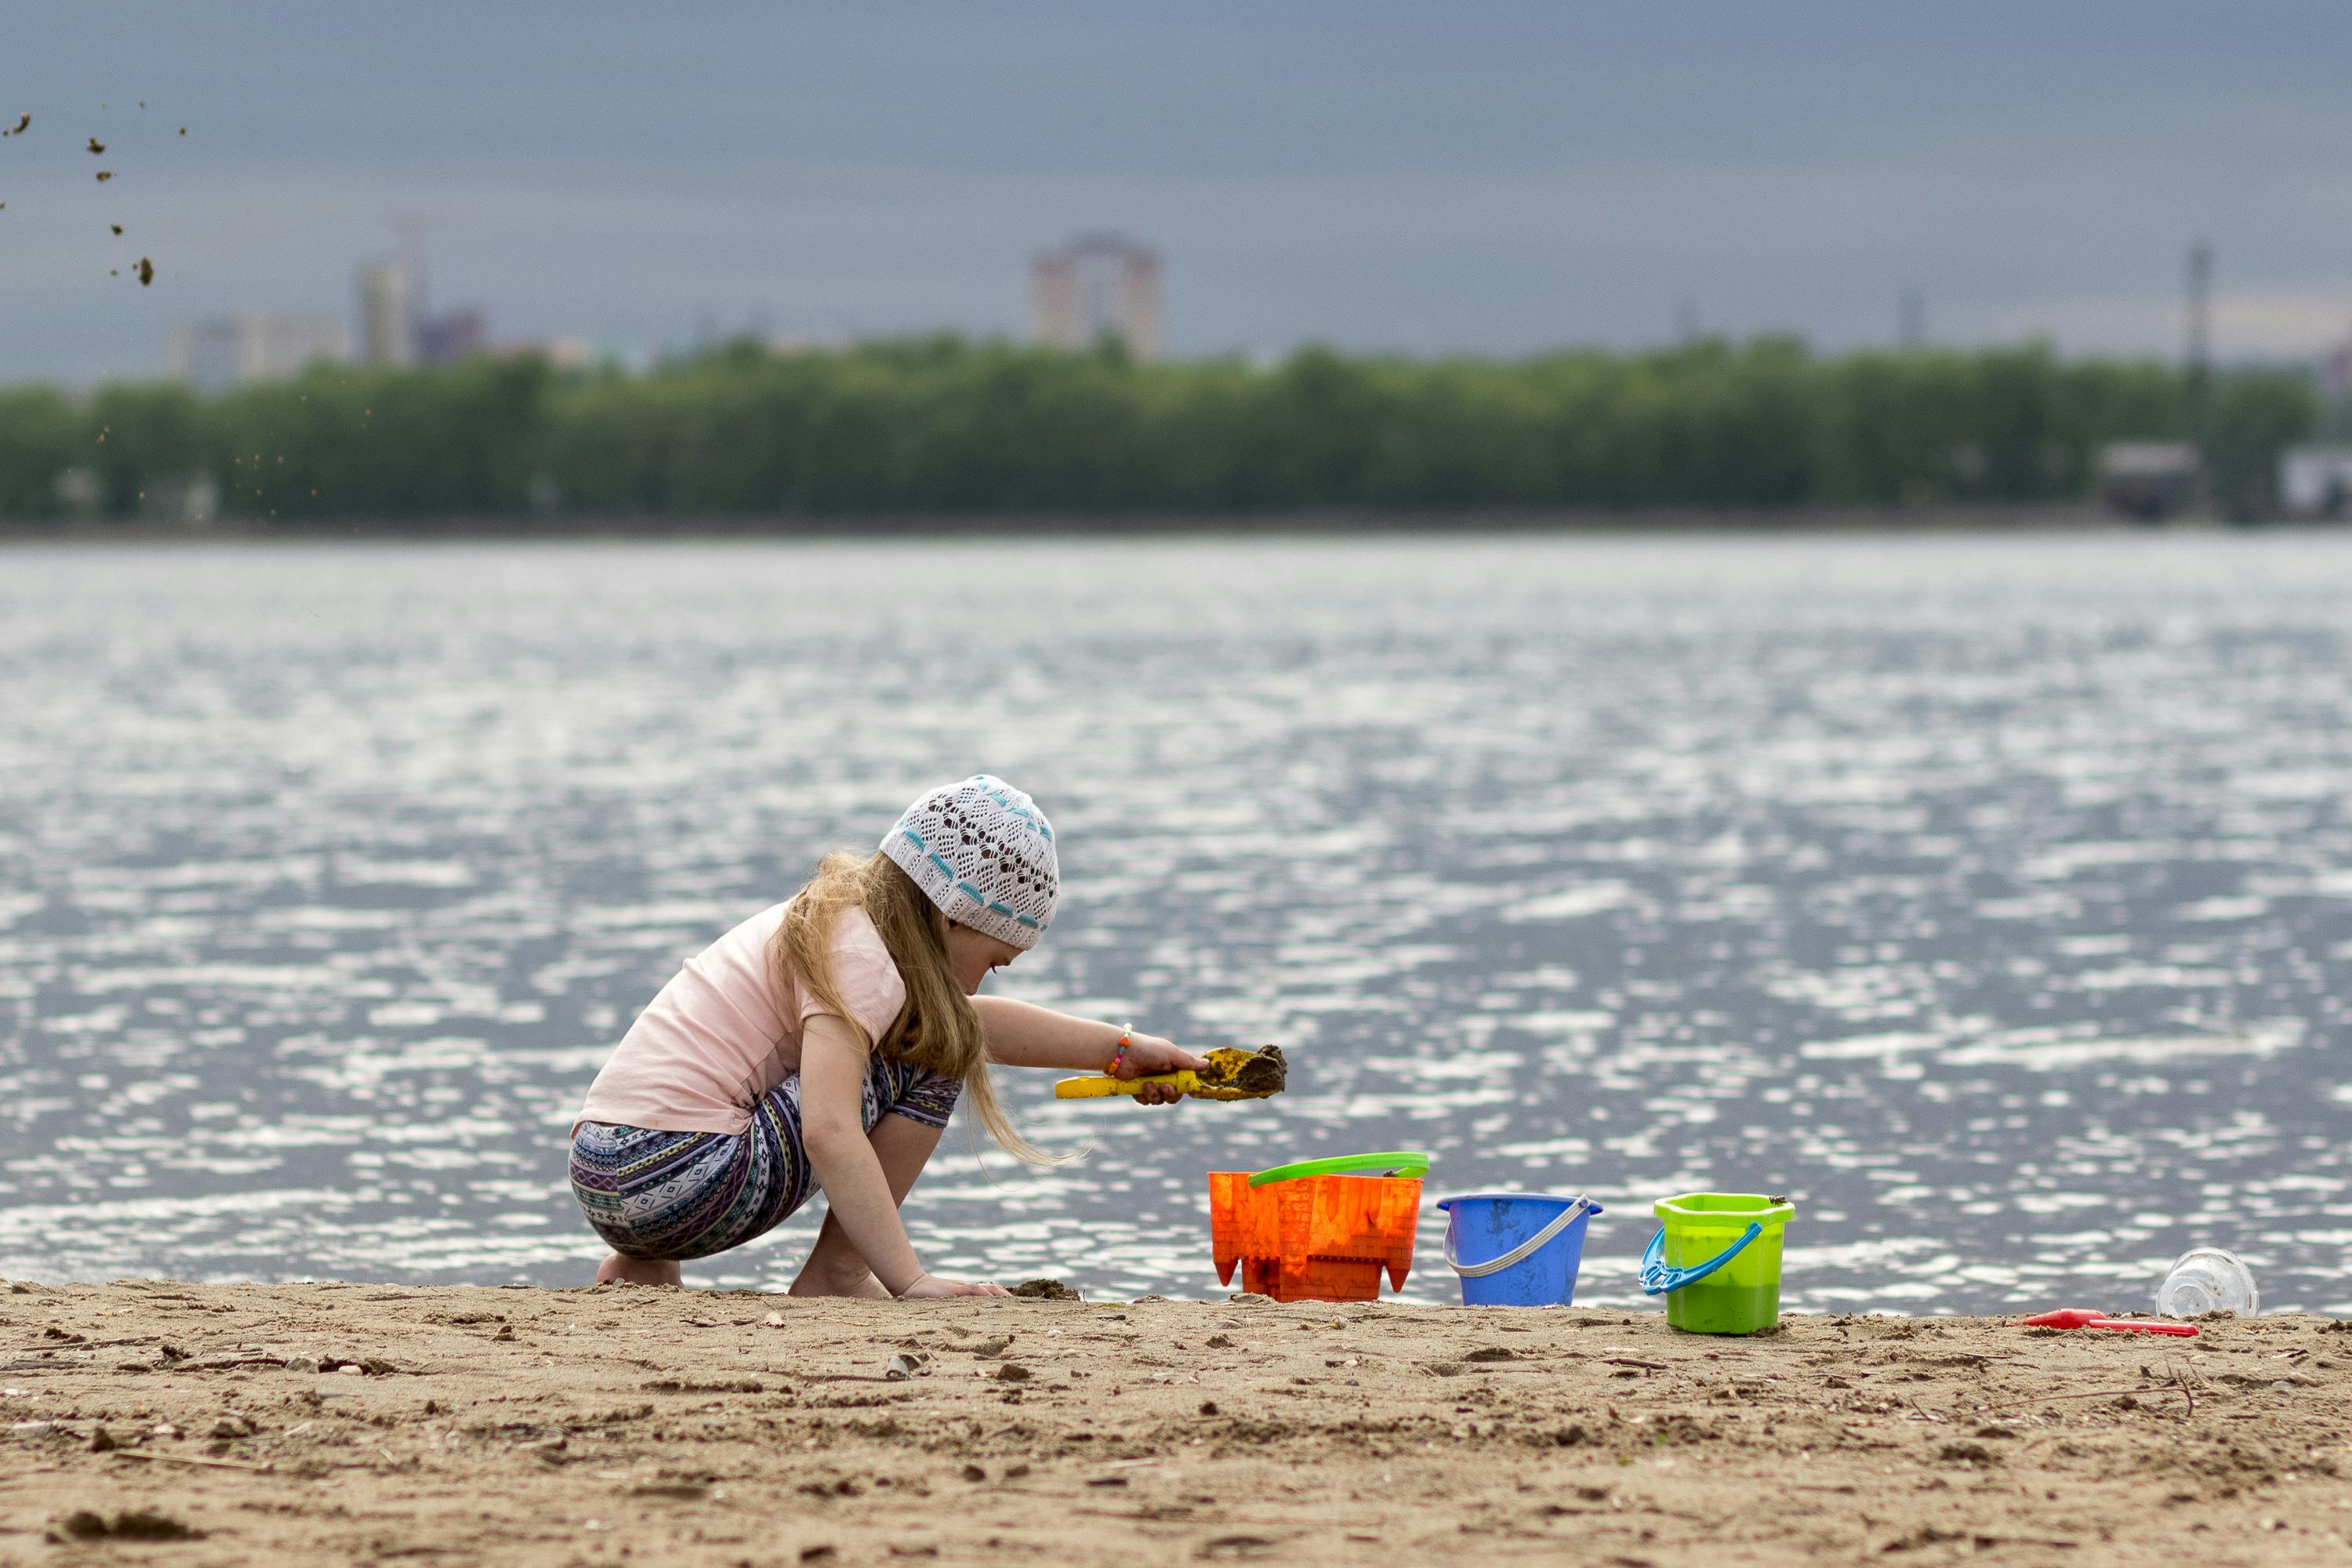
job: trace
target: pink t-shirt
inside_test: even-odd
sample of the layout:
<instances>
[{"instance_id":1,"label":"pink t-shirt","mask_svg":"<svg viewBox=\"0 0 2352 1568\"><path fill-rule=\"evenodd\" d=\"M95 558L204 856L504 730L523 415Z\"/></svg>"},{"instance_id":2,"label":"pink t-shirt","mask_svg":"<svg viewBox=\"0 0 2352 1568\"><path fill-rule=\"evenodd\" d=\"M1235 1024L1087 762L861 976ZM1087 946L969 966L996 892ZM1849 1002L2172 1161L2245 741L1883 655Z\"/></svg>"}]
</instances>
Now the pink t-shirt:
<instances>
[{"instance_id":1,"label":"pink t-shirt","mask_svg":"<svg viewBox=\"0 0 2352 1568\"><path fill-rule=\"evenodd\" d=\"M778 903L743 921L686 963L641 1014L592 1085L578 1120L664 1131L739 1134L749 1129L751 1105L798 1069L804 1022L829 1009L804 987L793 983L780 995L769 953L786 906ZM879 1040L906 1004L906 988L887 947L866 912L853 908L839 920L830 947L834 984L845 1007L872 1040Z\"/></svg>"}]
</instances>

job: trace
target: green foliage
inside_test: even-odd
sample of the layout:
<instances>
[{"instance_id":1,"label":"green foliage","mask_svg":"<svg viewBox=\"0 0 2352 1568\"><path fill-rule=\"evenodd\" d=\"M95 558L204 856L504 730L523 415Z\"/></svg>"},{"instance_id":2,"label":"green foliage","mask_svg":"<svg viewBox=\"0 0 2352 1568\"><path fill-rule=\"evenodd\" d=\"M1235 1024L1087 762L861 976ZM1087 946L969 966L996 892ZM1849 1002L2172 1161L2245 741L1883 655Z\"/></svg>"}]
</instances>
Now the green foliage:
<instances>
[{"instance_id":1,"label":"green foliage","mask_svg":"<svg viewBox=\"0 0 2352 1568\"><path fill-rule=\"evenodd\" d=\"M2310 439L2337 445L2352 443L2352 395L2335 395L2323 400L2309 435Z\"/></svg>"},{"instance_id":2,"label":"green foliage","mask_svg":"<svg viewBox=\"0 0 2352 1568\"><path fill-rule=\"evenodd\" d=\"M2215 498L2228 516L2241 521L2259 518L2273 509L2278 451L2315 427L2320 400L2307 377L2273 373L2235 376L2221 382L2213 397L2206 448L2209 478Z\"/></svg>"},{"instance_id":3,"label":"green foliage","mask_svg":"<svg viewBox=\"0 0 2352 1568\"><path fill-rule=\"evenodd\" d=\"M435 373L318 366L295 382L250 387L227 395L213 405L214 475L221 489L224 510L250 517L299 518L341 516L410 519L511 515L524 510L546 439L548 371L537 359L477 359Z\"/></svg>"},{"instance_id":4,"label":"green foliage","mask_svg":"<svg viewBox=\"0 0 2352 1568\"><path fill-rule=\"evenodd\" d=\"M57 478L94 443L82 417L61 394L47 388L0 389L0 520L47 519L57 516L64 504L57 490Z\"/></svg>"},{"instance_id":5,"label":"green foliage","mask_svg":"<svg viewBox=\"0 0 2352 1568\"><path fill-rule=\"evenodd\" d=\"M2184 378L2154 363L2062 361L2043 348L1812 355L1795 340L1709 341L1643 354L1568 350L1514 361L1352 356L1316 346L1265 369L1234 359L1136 365L1111 346L1069 354L940 335L792 355L741 342L642 373L557 373L537 360L478 358L446 370L315 368L298 380L202 399L176 387L111 386L79 407L48 390L0 391L0 518L58 517L77 497L108 516L135 516L208 475L227 514L249 520L495 520L542 510L603 517L1743 509L2066 500L2087 494L2096 447L2113 439L2179 438L2189 422ZM2227 378L2215 389L2208 422L2216 482L2233 506L2260 510L2278 448L2312 426L2316 406L2297 377Z\"/></svg>"}]
</instances>

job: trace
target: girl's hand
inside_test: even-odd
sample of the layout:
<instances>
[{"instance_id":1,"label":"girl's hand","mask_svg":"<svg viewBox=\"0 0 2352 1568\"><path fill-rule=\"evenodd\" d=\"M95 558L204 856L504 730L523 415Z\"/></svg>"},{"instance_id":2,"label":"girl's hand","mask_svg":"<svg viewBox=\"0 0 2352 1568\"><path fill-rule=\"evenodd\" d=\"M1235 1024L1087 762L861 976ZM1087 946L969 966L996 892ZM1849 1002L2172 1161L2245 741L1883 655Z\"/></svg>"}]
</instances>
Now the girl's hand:
<instances>
[{"instance_id":1,"label":"girl's hand","mask_svg":"<svg viewBox=\"0 0 2352 1568\"><path fill-rule=\"evenodd\" d=\"M925 1273L898 1295L899 1300L920 1300L959 1297L1006 1297L1010 1292L993 1282L970 1282L947 1279Z\"/></svg>"},{"instance_id":2,"label":"girl's hand","mask_svg":"<svg viewBox=\"0 0 2352 1568\"><path fill-rule=\"evenodd\" d=\"M1199 1070L1210 1065L1203 1058L1163 1038L1131 1033L1126 1055L1111 1076L1129 1079L1187 1069ZM1146 1104L1172 1103L1181 1097L1173 1085L1146 1084L1139 1092L1138 1100Z\"/></svg>"}]
</instances>

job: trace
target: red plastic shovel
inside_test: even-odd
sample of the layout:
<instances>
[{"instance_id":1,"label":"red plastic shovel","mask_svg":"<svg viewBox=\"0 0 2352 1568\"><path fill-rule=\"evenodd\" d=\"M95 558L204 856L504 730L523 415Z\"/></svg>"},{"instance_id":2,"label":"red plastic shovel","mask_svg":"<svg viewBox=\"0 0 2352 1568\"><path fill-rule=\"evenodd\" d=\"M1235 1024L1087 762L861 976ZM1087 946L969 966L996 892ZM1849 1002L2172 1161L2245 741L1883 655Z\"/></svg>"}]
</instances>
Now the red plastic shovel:
<instances>
[{"instance_id":1,"label":"red plastic shovel","mask_svg":"<svg viewBox=\"0 0 2352 1568\"><path fill-rule=\"evenodd\" d=\"M2090 1309L2069 1309L2055 1310L2025 1319L2016 1325L2066 1329L2084 1328L2125 1331L2194 1338L2200 1331L2194 1324L2112 1319Z\"/></svg>"}]
</instances>

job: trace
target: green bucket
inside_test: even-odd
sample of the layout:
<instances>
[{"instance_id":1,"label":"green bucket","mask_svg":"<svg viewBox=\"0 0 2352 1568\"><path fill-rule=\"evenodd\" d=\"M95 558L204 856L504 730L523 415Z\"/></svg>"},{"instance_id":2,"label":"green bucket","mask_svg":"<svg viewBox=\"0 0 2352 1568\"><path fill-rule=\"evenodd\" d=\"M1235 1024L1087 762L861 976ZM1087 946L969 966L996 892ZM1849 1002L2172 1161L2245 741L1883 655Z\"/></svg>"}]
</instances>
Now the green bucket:
<instances>
[{"instance_id":1,"label":"green bucket","mask_svg":"<svg viewBox=\"0 0 2352 1568\"><path fill-rule=\"evenodd\" d=\"M1795 1210L1786 1199L1739 1194L1696 1194L1656 1201L1653 1209L1663 1226L1643 1255L1640 1279L1646 1294L1666 1296L1667 1323L1677 1330L1699 1333L1749 1334L1773 1328L1778 1322L1783 1230Z\"/></svg>"}]
</instances>

